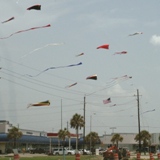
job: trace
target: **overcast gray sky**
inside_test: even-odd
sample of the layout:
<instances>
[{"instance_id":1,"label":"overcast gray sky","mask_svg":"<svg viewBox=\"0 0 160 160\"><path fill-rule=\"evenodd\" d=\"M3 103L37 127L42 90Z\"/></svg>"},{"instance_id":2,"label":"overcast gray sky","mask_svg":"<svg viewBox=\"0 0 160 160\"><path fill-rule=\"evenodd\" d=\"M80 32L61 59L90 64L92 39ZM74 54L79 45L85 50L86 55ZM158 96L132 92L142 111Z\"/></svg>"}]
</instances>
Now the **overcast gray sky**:
<instances>
[{"instance_id":1,"label":"overcast gray sky","mask_svg":"<svg viewBox=\"0 0 160 160\"><path fill-rule=\"evenodd\" d=\"M62 128L66 127L73 115L76 113L83 115L84 101L84 95L86 98L86 134L91 130L96 132L100 135L105 133L110 134L112 131L111 127L116 127L115 132L138 133L137 102L137 88L139 91L141 129L145 129L152 133L159 132L160 125L159 120L160 106L159 102L160 54L160 12L159 14L160 1L152 1L140 0L129 1L125 0L121 1L97 0L44 0L0 0L0 21L2 22L14 16L14 19L6 23L0 23L0 38L9 37L4 39L0 39L0 110L0 119L9 121L14 125L20 124L20 128L58 132L61 127L61 112L63 116L62 121ZM66 66L79 63L82 62L82 65L66 68L51 69L35 77L28 77L27 74L32 75L36 75L47 68L52 67ZM48 99L51 103L50 107L33 107L27 108L28 104L40 102ZM25 10L29 7L37 4L41 4L41 10ZM24 32L16 33L19 31L48 25L52 26L47 28L41 28ZM97 80L87 80L85 78L94 74L97 74ZM109 44L109 49L95 49L99 46L105 44ZM111 103L104 105L102 101L111 97ZM143 34L132 36L127 36L136 32L143 32ZM127 51L127 54L114 54L114 52ZM74 83L78 84L69 88L65 87ZM125 75L132 77L128 79L122 78ZM77 57L79 53L84 53L84 55ZM74 133L75 131L69 127L70 131ZM47 45L55 43L60 45Z\"/></svg>"}]
</instances>

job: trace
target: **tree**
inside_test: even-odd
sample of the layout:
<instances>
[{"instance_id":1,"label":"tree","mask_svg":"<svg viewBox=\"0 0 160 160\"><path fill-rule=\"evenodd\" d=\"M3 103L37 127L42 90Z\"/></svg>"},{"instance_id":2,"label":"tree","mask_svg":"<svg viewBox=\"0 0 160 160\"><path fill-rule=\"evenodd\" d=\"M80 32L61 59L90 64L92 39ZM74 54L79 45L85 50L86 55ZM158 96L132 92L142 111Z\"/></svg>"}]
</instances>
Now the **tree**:
<instances>
[{"instance_id":1,"label":"tree","mask_svg":"<svg viewBox=\"0 0 160 160\"><path fill-rule=\"evenodd\" d=\"M114 144L116 142L117 149L118 147L118 143L123 141L123 137L121 136L119 135L121 134L114 134L111 139L111 142Z\"/></svg>"},{"instance_id":2,"label":"tree","mask_svg":"<svg viewBox=\"0 0 160 160\"><path fill-rule=\"evenodd\" d=\"M150 133L148 131L144 130L143 129L140 133L140 135L138 134L136 135L134 139L135 139L136 142L138 142L140 138L140 142L141 141L144 143L142 144L144 149L145 147L149 146L150 141L151 137Z\"/></svg>"},{"instance_id":3,"label":"tree","mask_svg":"<svg viewBox=\"0 0 160 160\"><path fill-rule=\"evenodd\" d=\"M70 137L70 133L65 127L64 130L60 129L58 133L59 140L60 138L62 140L63 146L64 147L66 137Z\"/></svg>"},{"instance_id":4,"label":"tree","mask_svg":"<svg viewBox=\"0 0 160 160\"><path fill-rule=\"evenodd\" d=\"M13 128L9 130L7 137L12 140L13 140L13 147L16 148L16 145L17 139L21 138L23 134L21 133L23 132L19 131L20 130L16 127L11 127Z\"/></svg>"},{"instance_id":5,"label":"tree","mask_svg":"<svg viewBox=\"0 0 160 160\"><path fill-rule=\"evenodd\" d=\"M71 128L75 128L77 137L76 140L76 152L78 149L78 138L79 128L80 130L83 126L84 128L85 122L84 121L84 117L79 114L75 113L77 114L73 115L72 119L70 120L70 124Z\"/></svg>"},{"instance_id":6,"label":"tree","mask_svg":"<svg viewBox=\"0 0 160 160\"><path fill-rule=\"evenodd\" d=\"M94 132L90 132L87 136L86 134L85 141L88 145L87 144L88 148L94 148L97 142L101 142L100 141L98 134L99 133Z\"/></svg>"}]
</instances>

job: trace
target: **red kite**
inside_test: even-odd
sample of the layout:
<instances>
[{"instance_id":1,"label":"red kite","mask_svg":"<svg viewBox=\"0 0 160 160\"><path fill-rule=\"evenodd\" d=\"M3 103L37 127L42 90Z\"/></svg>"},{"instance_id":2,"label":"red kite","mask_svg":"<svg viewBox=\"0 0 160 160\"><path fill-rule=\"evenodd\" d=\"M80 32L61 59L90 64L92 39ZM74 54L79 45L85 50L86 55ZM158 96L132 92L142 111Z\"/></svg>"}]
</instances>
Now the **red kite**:
<instances>
[{"instance_id":1,"label":"red kite","mask_svg":"<svg viewBox=\"0 0 160 160\"><path fill-rule=\"evenodd\" d=\"M31 9L37 10L41 10L41 5L34 5L26 9L29 10L33 10Z\"/></svg>"},{"instance_id":2,"label":"red kite","mask_svg":"<svg viewBox=\"0 0 160 160\"><path fill-rule=\"evenodd\" d=\"M109 44L105 44L103 45L102 45L96 48L99 49L109 49Z\"/></svg>"},{"instance_id":3,"label":"red kite","mask_svg":"<svg viewBox=\"0 0 160 160\"><path fill-rule=\"evenodd\" d=\"M76 57L84 55L84 53L79 53L81 54L76 55Z\"/></svg>"}]
</instances>

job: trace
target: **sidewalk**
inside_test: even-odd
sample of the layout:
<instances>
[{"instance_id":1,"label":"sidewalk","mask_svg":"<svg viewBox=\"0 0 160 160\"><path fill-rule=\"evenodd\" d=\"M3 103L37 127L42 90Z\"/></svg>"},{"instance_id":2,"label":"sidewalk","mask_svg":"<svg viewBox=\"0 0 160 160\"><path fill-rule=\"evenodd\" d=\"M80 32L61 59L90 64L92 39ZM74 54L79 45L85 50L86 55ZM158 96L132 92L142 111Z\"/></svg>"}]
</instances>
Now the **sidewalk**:
<instances>
[{"instance_id":1,"label":"sidewalk","mask_svg":"<svg viewBox=\"0 0 160 160\"><path fill-rule=\"evenodd\" d=\"M141 153L141 154L140 158L143 159L150 159L150 157L149 153L145 153L147 154L145 156L144 153ZM137 158L137 154L135 153L136 154L131 154L130 156L131 160L133 158ZM157 153L155 154L153 154L154 159L157 159L158 158Z\"/></svg>"}]
</instances>

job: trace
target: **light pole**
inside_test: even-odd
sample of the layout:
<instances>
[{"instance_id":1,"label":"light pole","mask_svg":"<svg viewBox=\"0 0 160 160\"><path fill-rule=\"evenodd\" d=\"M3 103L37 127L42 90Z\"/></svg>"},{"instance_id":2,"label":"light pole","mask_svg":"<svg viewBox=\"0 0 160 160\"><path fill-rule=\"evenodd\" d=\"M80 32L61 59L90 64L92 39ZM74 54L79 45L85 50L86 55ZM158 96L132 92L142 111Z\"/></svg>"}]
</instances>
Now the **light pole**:
<instances>
[{"instance_id":1,"label":"light pole","mask_svg":"<svg viewBox=\"0 0 160 160\"><path fill-rule=\"evenodd\" d=\"M116 129L116 127L110 127L111 130L112 128L112 135L114 133L114 129Z\"/></svg>"},{"instance_id":2,"label":"light pole","mask_svg":"<svg viewBox=\"0 0 160 160\"><path fill-rule=\"evenodd\" d=\"M91 141L91 137L92 125L92 115L90 115L90 155L91 153L91 143L92 145Z\"/></svg>"},{"instance_id":3,"label":"light pole","mask_svg":"<svg viewBox=\"0 0 160 160\"><path fill-rule=\"evenodd\" d=\"M90 116L90 153L91 155L91 150L92 140L91 136L93 135L91 135L92 129L92 114ZM95 115L97 113L93 113Z\"/></svg>"}]
</instances>

